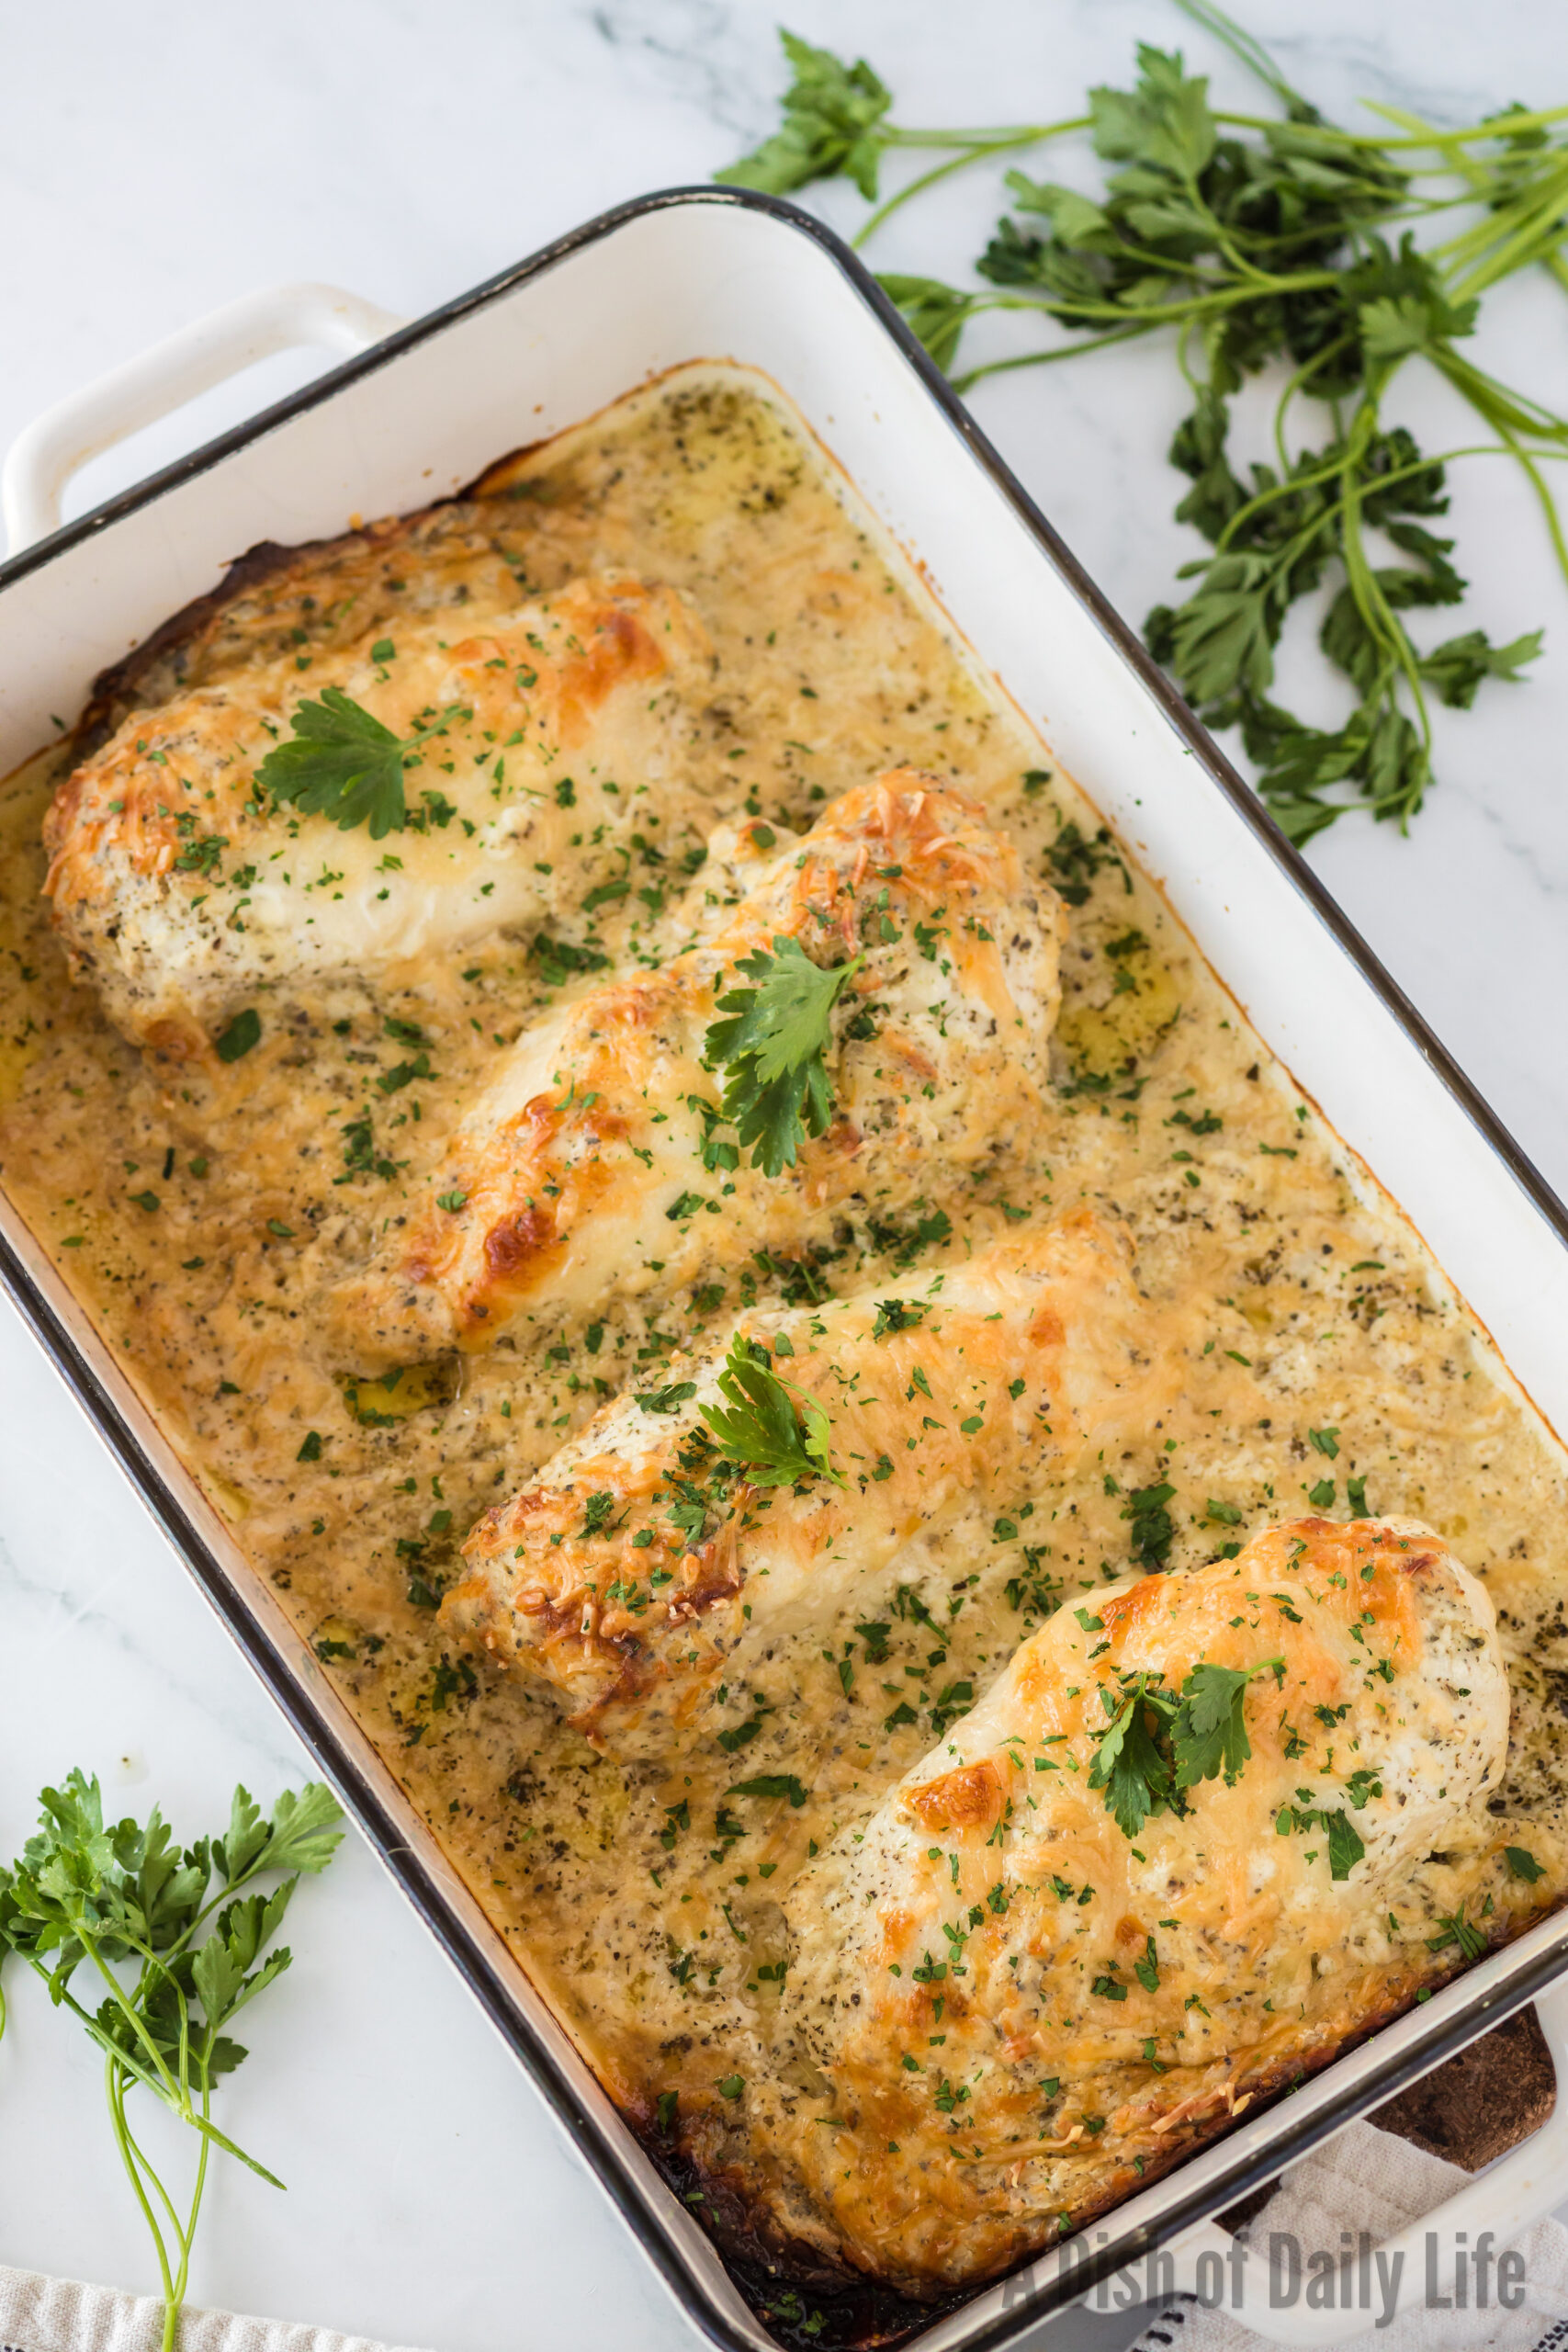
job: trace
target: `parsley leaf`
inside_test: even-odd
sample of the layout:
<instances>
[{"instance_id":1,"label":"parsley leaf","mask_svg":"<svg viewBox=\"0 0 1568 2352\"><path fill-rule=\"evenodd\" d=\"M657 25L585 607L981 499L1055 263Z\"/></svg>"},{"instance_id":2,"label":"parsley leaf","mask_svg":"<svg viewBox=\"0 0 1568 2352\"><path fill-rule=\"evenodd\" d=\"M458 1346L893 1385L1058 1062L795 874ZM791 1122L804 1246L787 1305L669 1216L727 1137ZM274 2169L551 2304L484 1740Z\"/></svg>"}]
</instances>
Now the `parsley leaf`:
<instances>
[{"instance_id":1,"label":"parsley leaf","mask_svg":"<svg viewBox=\"0 0 1568 2352\"><path fill-rule=\"evenodd\" d=\"M903 274L881 275L879 284L938 367L945 371L955 357L964 326L977 307L983 307L976 296L932 277Z\"/></svg>"},{"instance_id":2,"label":"parsley leaf","mask_svg":"<svg viewBox=\"0 0 1568 2352\"><path fill-rule=\"evenodd\" d=\"M1319 1816L1328 1839L1328 1855L1332 1878L1337 1882L1347 1879L1354 1866L1365 1854L1364 1843L1343 1809L1330 1813L1325 1810Z\"/></svg>"},{"instance_id":3,"label":"parsley leaf","mask_svg":"<svg viewBox=\"0 0 1568 2352\"><path fill-rule=\"evenodd\" d=\"M1099 1743L1089 1776L1089 1787L1104 1790L1106 1805L1129 1840L1138 1834L1145 1819L1166 1809L1172 1795L1171 1768L1156 1741L1149 1718L1161 1724L1168 1721L1173 1702L1157 1686L1160 1678L1139 1674L1113 1715L1110 1726Z\"/></svg>"},{"instance_id":4,"label":"parsley leaf","mask_svg":"<svg viewBox=\"0 0 1568 2352\"><path fill-rule=\"evenodd\" d=\"M875 198L880 157L890 138L880 127L891 102L891 95L864 60L848 66L831 52L781 28L781 40L795 77L782 102L784 119L781 129L746 157L715 175L719 182L785 195L817 179L845 174L869 201Z\"/></svg>"},{"instance_id":5,"label":"parsley leaf","mask_svg":"<svg viewBox=\"0 0 1568 2352\"><path fill-rule=\"evenodd\" d=\"M819 1476L840 1487L846 1483L831 1464L829 1440L831 1424L825 1408L773 1372L760 1344L738 1337L732 1343L716 1385L728 1409L701 1404L698 1409L725 1454L742 1467L753 1486L784 1486ZM799 1415L791 1396L799 1398Z\"/></svg>"},{"instance_id":6,"label":"parsley leaf","mask_svg":"<svg viewBox=\"0 0 1568 2352\"><path fill-rule=\"evenodd\" d=\"M1200 1663L1189 1671L1178 1693L1167 1688L1159 1672L1140 1672L1123 1679L1115 1705L1107 1688L1101 1685L1101 1699L1112 1719L1097 1745L1089 1777L1089 1787L1105 1791L1105 1804L1129 1840L1136 1836L1146 1819L1165 1810L1184 1813L1186 1790L1221 1774L1231 1786L1252 1754L1243 1718L1246 1685L1259 1673L1282 1671L1282 1661L1270 1658L1245 1670ZM1359 1859L1362 1848L1343 1815L1338 1817Z\"/></svg>"},{"instance_id":7,"label":"parsley leaf","mask_svg":"<svg viewBox=\"0 0 1568 2352\"><path fill-rule=\"evenodd\" d=\"M403 774L418 746L471 712L460 703L448 706L434 721L401 739L340 689L327 685L317 701L302 701L292 715L292 738L274 745L255 770L257 783L278 803L292 804L305 813L325 815L345 831L367 822L373 841L404 828L407 817Z\"/></svg>"},{"instance_id":8,"label":"parsley leaf","mask_svg":"<svg viewBox=\"0 0 1568 2352\"><path fill-rule=\"evenodd\" d=\"M695 1384L688 1381L671 1384L655 1390L636 1392L636 1401L643 1411L653 1414L669 1414L674 1412L697 1393Z\"/></svg>"},{"instance_id":9,"label":"parsley leaf","mask_svg":"<svg viewBox=\"0 0 1568 2352\"><path fill-rule=\"evenodd\" d=\"M1153 1571L1163 1568L1177 1526L1166 1507L1177 1493L1174 1485L1163 1481L1150 1487L1131 1491L1120 1518L1131 1521L1130 1544L1134 1556Z\"/></svg>"},{"instance_id":10,"label":"parsley leaf","mask_svg":"<svg viewBox=\"0 0 1568 2352\"><path fill-rule=\"evenodd\" d=\"M787 1798L792 1809L801 1809L807 1802L807 1792L796 1776L785 1774L769 1774L757 1776L742 1783L732 1784L726 1793L769 1799Z\"/></svg>"},{"instance_id":11,"label":"parsley leaf","mask_svg":"<svg viewBox=\"0 0 1568 2352\"><path fill-rule=\"evenodd\" d=\"M1176 1788L1183 1790L1223 1774L1227 1786L1232 1785L1252 1753L1245 1724L1245 1693L1247 1683L1260 1673L1273 1670L1282 1661L1266 1660L1247 1669L1235 1669L1202 1662L1194 1667L1186 1678L1171 1731Z\"/></svg>"},{"instance_id":12,"label":"parsley leaf","mask_svg":"<svg viewBox=\"0 0 1568 2352\"><path fill-rule=\"evenodd\" d=\"M732 1017L708 1026L703 1056L707 1068L724 1069L723 1116L737 1127L741 1148L751 1148L753 1163L773 1178L794 1164L807 1135L821 1136L829 1121L833 1096L824 1060L832 1008L864 958L829 968L815 966L794 939L775 934L772 956L761 949L740 960L736 969L755 986L731 990L718 1000L716 1010Z\"/></svg>"},{"instance_id":13,"label":"parsley leaf","mask_svg":"<svg viewBox=\"0 0 1568 2352\"><path fill-rule=\"evenodd\" d=\"M237 1013L215 1040L215 1050L221 1062L231 1064L252 1050L260 1040L262 1028L259 1013L254 1007L247 1007Z\"/></svg>"}]
</instances>

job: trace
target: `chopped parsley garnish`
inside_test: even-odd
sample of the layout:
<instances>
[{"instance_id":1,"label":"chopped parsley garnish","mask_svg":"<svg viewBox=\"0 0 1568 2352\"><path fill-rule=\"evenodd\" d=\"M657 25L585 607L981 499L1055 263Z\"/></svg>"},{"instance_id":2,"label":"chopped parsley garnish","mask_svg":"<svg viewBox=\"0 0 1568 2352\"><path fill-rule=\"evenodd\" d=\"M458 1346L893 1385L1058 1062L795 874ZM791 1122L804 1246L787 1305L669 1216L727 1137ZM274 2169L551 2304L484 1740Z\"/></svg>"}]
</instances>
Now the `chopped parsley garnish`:
<instances>
[{"instance_id":1,"label":"chopped parsley garnish","mask_svg":"<svg viewBox=\"0 0 1568 2352\"><path fill-rule=\"evenodd\" d=\"M877 1302L877 1310L872 1334L874 1341L882 1341L889 1333L918 1326L923 1319L928 1308L924 1303L894 1298Z\"/></svg>"},{"instance_id":2,"label":"chopped parsley garnish","mask_svg":"<svg viewBox=\"0 0 1568 2352\"><path fill-rule=\"evenodd\" d=\"M616 1498L610 1490L602 1490L589 1494L585 1503L583 1524L580 1532L581 1539L591 1539L608 1532L615 1516Z\"/></svg>"},{"instance_id":3,"label":"chopped parsley garnish","mask_svg":"<svg viewBox=\"0 0 1568 2352\"><path fill-rule=\"evenodd\" d=\"M636 1392L636 1400L643 1411L654 1414L669 1414L677 1411L681 1406L696 1395L696 1384L687 1381L669 1385L655 1390Z\"/></svg>"},{"instance_id":4,"label":"chopped parsley garnish","mask_svg":"<svg viewBox=\"0 0 1568 2352\"><path fill-rule=\"evenodd\" d=\"M259 1041L261 1035L261 1018L254 1008L245 1008L235 1016L215 1040L214 1048L220 1060L227 1064L233 1063L251 1051Z\"/></svg>"},{"instance_id":5,"label":"chopped parsley garnish","mask_svg":"<svg viewBox=\"0 0 1568 2352\"><path fill-rule=\"evenodd\" d=\"M796 1776L786 1774L764 1774L740 1783L733 1784L725 1793L768 1799L787 1798L792 1809L800 1810L807 1803L807 1792Z\"/></svg>"},{"instance_id":6,"label":"chopped parsley garnish","mask_svg":"<svg viewBox=\"0 0 1568 2352\"><path fill-rule=\"evenodd\" d=\"M1463 1905L1453 1913L1438 1919L1438 1934L1427 1939L1427 1948L1434 1953L1457 1944L1461 1960L1472 1962L1486 1952L1487 1939L1483 1932L1465 1919Z\"/></svg>"},{"instance_id":7,"label":"chopped parsley garnish","mask_svg":"<svg viewBox=\"0 0 1568 2352\"><path fill-rule=\"evenodd\" d=\"M1326 1836L1331 1878L1343 1882L1365 1852L1365 1845L1343 1809L1331 1812L1322 1808L1289 1804L1280 1808L1275 1825L1278 1835L1308 1835L1318 1829Z\"/></svg>"},{"instance_id":8,"label":"chopped parsley garnish","mask_svg":"<svg viewBox=\"0 0 1568 2352\"><path fill-rule=\"evenodd\" d=\"M1121 1518L1131 1522L1131 1547L1134 1557L1152 1569L1162 1569L1177 1528L1166 1507L1177 1493L1172 1484L1163 1482L1130 1492Z\"/></svg>"},{"instance_id":9,"label":"chopped parsley garnish","mask_svg":"<svg viewBox=\"0 0 1568 2352\"><path fill-rule=\"evenodd\" d=\"M775 934L773 954L761 950L740 960L736 970L756 985L731 990L718 1000L716 1010L732 1017L710 1024L703 1048L705 1066L724 1071L723 1114L737 1129L741 1148L752 1149L752 1163L772 1178L795 1163L805 1136L825 1133L832 1107L832 1091L825 1063L832 1009L863 958L826 969L811 962L795 939Z\"/></svg>"}]
</instances>

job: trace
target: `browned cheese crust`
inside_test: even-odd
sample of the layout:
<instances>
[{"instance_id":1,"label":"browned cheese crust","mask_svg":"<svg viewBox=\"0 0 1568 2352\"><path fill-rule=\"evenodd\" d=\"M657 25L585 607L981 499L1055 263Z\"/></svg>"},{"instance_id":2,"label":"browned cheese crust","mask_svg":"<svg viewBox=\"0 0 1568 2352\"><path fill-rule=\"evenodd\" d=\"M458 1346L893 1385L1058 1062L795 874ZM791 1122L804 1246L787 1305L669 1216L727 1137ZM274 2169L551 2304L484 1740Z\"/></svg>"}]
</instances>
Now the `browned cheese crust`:
<instances>
[{"instance_id":1,"label":"browned cheese crust","mask_svg":"<svg viewBox=\"0 0 1568 2352\"><path fill-rule=\"evenodd\" d=\"M1017 1491L1046 1495L1089 1444L1117 1444L1147 1419L1159 1377L1138 1345L1139 1307L1125 1237L1082 1211L1016 1241L999 1243L902 1301L855 1296L779 1316L749 1315L702 1360L675 1359L670 1370L687 1396L672 1413L660 1397L616 1399L527 1488L481 1519L463 1549L469 1573L444 1601L443 1618L454 1634L474 1634L499 1661L546 1679L570 1702L574 1724L617 1755L662 1755L692 1740L722 1674L746 1685L764 1673L785 1638L830 1637L917 1535L934 1537L964 1510L991 1512ZM701 1408L723 1406L716 1380L734 1340L765 1351L795 1396L825 1415L838 1484L824 1476L767 1491L727 1462Z\"/></svg>"},{"instance_id":2,"label":"browned cheese crust","mask_svg":"<svg viewBox=\"0 0 1568 2352\"><path fill-rule=\"evenodd\" d=\"M660 828L661 854L699 863L716 778L695 789L676 772L692 702L711 685L711 648L681 598L633 578L575 581L556 595L485 614L468 607L456 642L441 612L306 658L282 655L174 695L153 712L134 712L57 787L45 821L46 889L75 975L92 979L109 1015L128 1036L172 1053L199 1054L221 1012L258 989L353 973L414 976L433 953L456 953L513 924L537 929L592 889L619 890L632 832ZM411 820L390 839L269 799L255 773L304 700L336 687L402 740L438 721L402 777Z\"/></svg>"},{"instance_id":3,"label":"browned cheese crust","mask_svg":"<svg viewBox=\"0 0 1568 2352\"><path fill-rule=\"evenodd\" d=\"M1134 2187L1269 2088L1318 2064L1408 2000L1427 1973L1427 1954L1399 1939L1411 1869L1500 1783L1508 1739L1508 1690L1490 1599L1438 1537L1415 1521L1340 1524L1310 1518L1265 1531L1234 1560L1125 1585L1055 1617L1017 1655L972 1713L797 1882L789 1901L790 1973L777 2023L775 2067L804 2088L787 2113L761 2086L742 2125L722 2097L707 2099L688 2128L703 2164L772 2209L781 2235L803 2236L919 2293L990 2276ZM1250 1755L1130 1829L1114 1819L1095 1763L1111 1721L1139 1675L1176 1690L1203 1663L1253 1673L1243 1700ZM1506 1896L1509 1874L1498 1838L1480 1884Z\"/></svg>"},{"instance_id":4,"label":"browned cheese crust","mask_svg":"<svg viewBox=\"0 0 1568 2352\"><path fill-rule=\"evenodd\" d=\"M1015 851L970 797L906 768L847 791L803 839L749 825L737 850L754 877L738 909L711 938L660 967L610 978L521 1038L508 1064L464 1122L414 1213L368 1273L339 1287L333 1308L357 1363L393 1363L451 1347L484 1348L524 1321L592 1317L613 1293L659 1304L761 1250L792 1257L851 1207L891 1220L917 1197L947 1206L957 1185L1020 1172L1043 1144L1063 910L1055 891L1026 879ZM702 1058L707 1029L742 957L773 952L784 937L820 966L860 965L837 1011L831 1063L834 1116L777 1175L714 1145L721 1088Z\"/></svg>"}]
</instances>

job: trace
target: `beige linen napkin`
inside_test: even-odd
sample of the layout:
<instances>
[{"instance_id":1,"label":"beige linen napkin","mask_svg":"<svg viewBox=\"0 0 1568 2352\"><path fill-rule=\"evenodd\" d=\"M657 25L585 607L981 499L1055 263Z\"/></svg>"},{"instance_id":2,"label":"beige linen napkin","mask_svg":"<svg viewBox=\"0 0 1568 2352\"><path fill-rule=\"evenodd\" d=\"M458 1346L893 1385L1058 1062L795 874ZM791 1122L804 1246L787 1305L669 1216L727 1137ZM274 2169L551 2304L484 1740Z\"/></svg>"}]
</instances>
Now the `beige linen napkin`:
<instances>
[{"instance_id":1,"label":"beige linen napkin","mask_svg":"<svg viewBox=\"0 0 1568 2352\"><path fill-rule=\"evenodd\" d=\"M0 2266L0 2352L157 2352L163 2338L164 2307L161 2299L133 2296L94 2285L62 2280ZM179 2352L411 2352L411 2347L387 2347L362 2337L305 2325L188 2307L181 2313Z\"/></svg>"},{"instance_id":2,"label":"beige linen napkin","mask_svg":"<svg viewBox=\"0 0 1568 2352\"><path fill-rule=\"evenodd\" d=\"M1276 2192L1245 2232L1252 2251L1251 2268L1267 2267L1270 2232L1292 2232L1303 2249L1340 2250L1342 2231L1371 2232L1374 2245L1433 2211L1473 2176L1371 2124L1359 2121L1286 2171ZM1524 2257L1525 2304L1514 2311L1496 2308L1495 2284L1491 2309L1415 2309L1378 2329L1375 2312L1348 2311L1338 2343L1373 2352L1568 2352L1568 2231L1552 2219L1537 2222L1516 2242ZM1269 2352L1264 2339L1221 2308L1207 2310L1185 2296L1144 2331L1129 2352Z\"/></svg>"}]
</instances>

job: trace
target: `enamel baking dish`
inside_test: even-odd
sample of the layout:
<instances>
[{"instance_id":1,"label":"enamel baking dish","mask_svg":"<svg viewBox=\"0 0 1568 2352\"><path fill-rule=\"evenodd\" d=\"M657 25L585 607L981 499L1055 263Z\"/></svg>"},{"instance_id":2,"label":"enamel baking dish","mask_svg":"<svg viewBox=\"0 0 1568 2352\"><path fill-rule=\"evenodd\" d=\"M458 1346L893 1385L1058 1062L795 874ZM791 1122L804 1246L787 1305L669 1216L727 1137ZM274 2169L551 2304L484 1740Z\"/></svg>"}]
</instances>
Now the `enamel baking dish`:
<instances>
[{"instance_id":1,"label":"enamel baking dish","mask_svg":"<svg viewBox=\"0 0 1568 2352\"><path fill-rule=\"evenodd\" d=\"M457 490L501 453L584 419L653 374L694 358L729 358L765 371L793 401L938 595L950 619L1166 890L1175 910L1295 1080L1406 1211L1549 1421L1568 1430L1568 1216L1051 530L851 253L818 222L788 205L744 192L702 188L659 194L611 212L441 311L408 326L332 288L292 288L232 305L64 405L23 435L6 469L12 558L0 571L0 775L51 739L51 714L78 709L96 676L257 541L303 542ZM730 2273L491 1928L1 1193L0 1273L127 1473L502 2036L574 2135L611 2199L695 2324L716 2344L761 2352L776 2340L756 2311L768 2282ZM1010 2344L1109 2272L1170 2245L1179 2281L1231 2243L1210 2218L1536 1996L1562 2086L1568 2082L1568 1913L1548 1918L1026 2271L932 2313L902 2307L922 2352ZM294 397L62 530L60 487L85 458L272 349L320 343L358 353ZM1560 2197L1568 2170L1568 2095L1545 2127L1416 2231L1513 2233ZM1341 2314L1261 2308L1255 2277L1243 2317L1279 2341L1334 2341ZM1425 2262L1409 2258L1403 2302L1418 2294Z\"/></svg>"}]
</instances>

